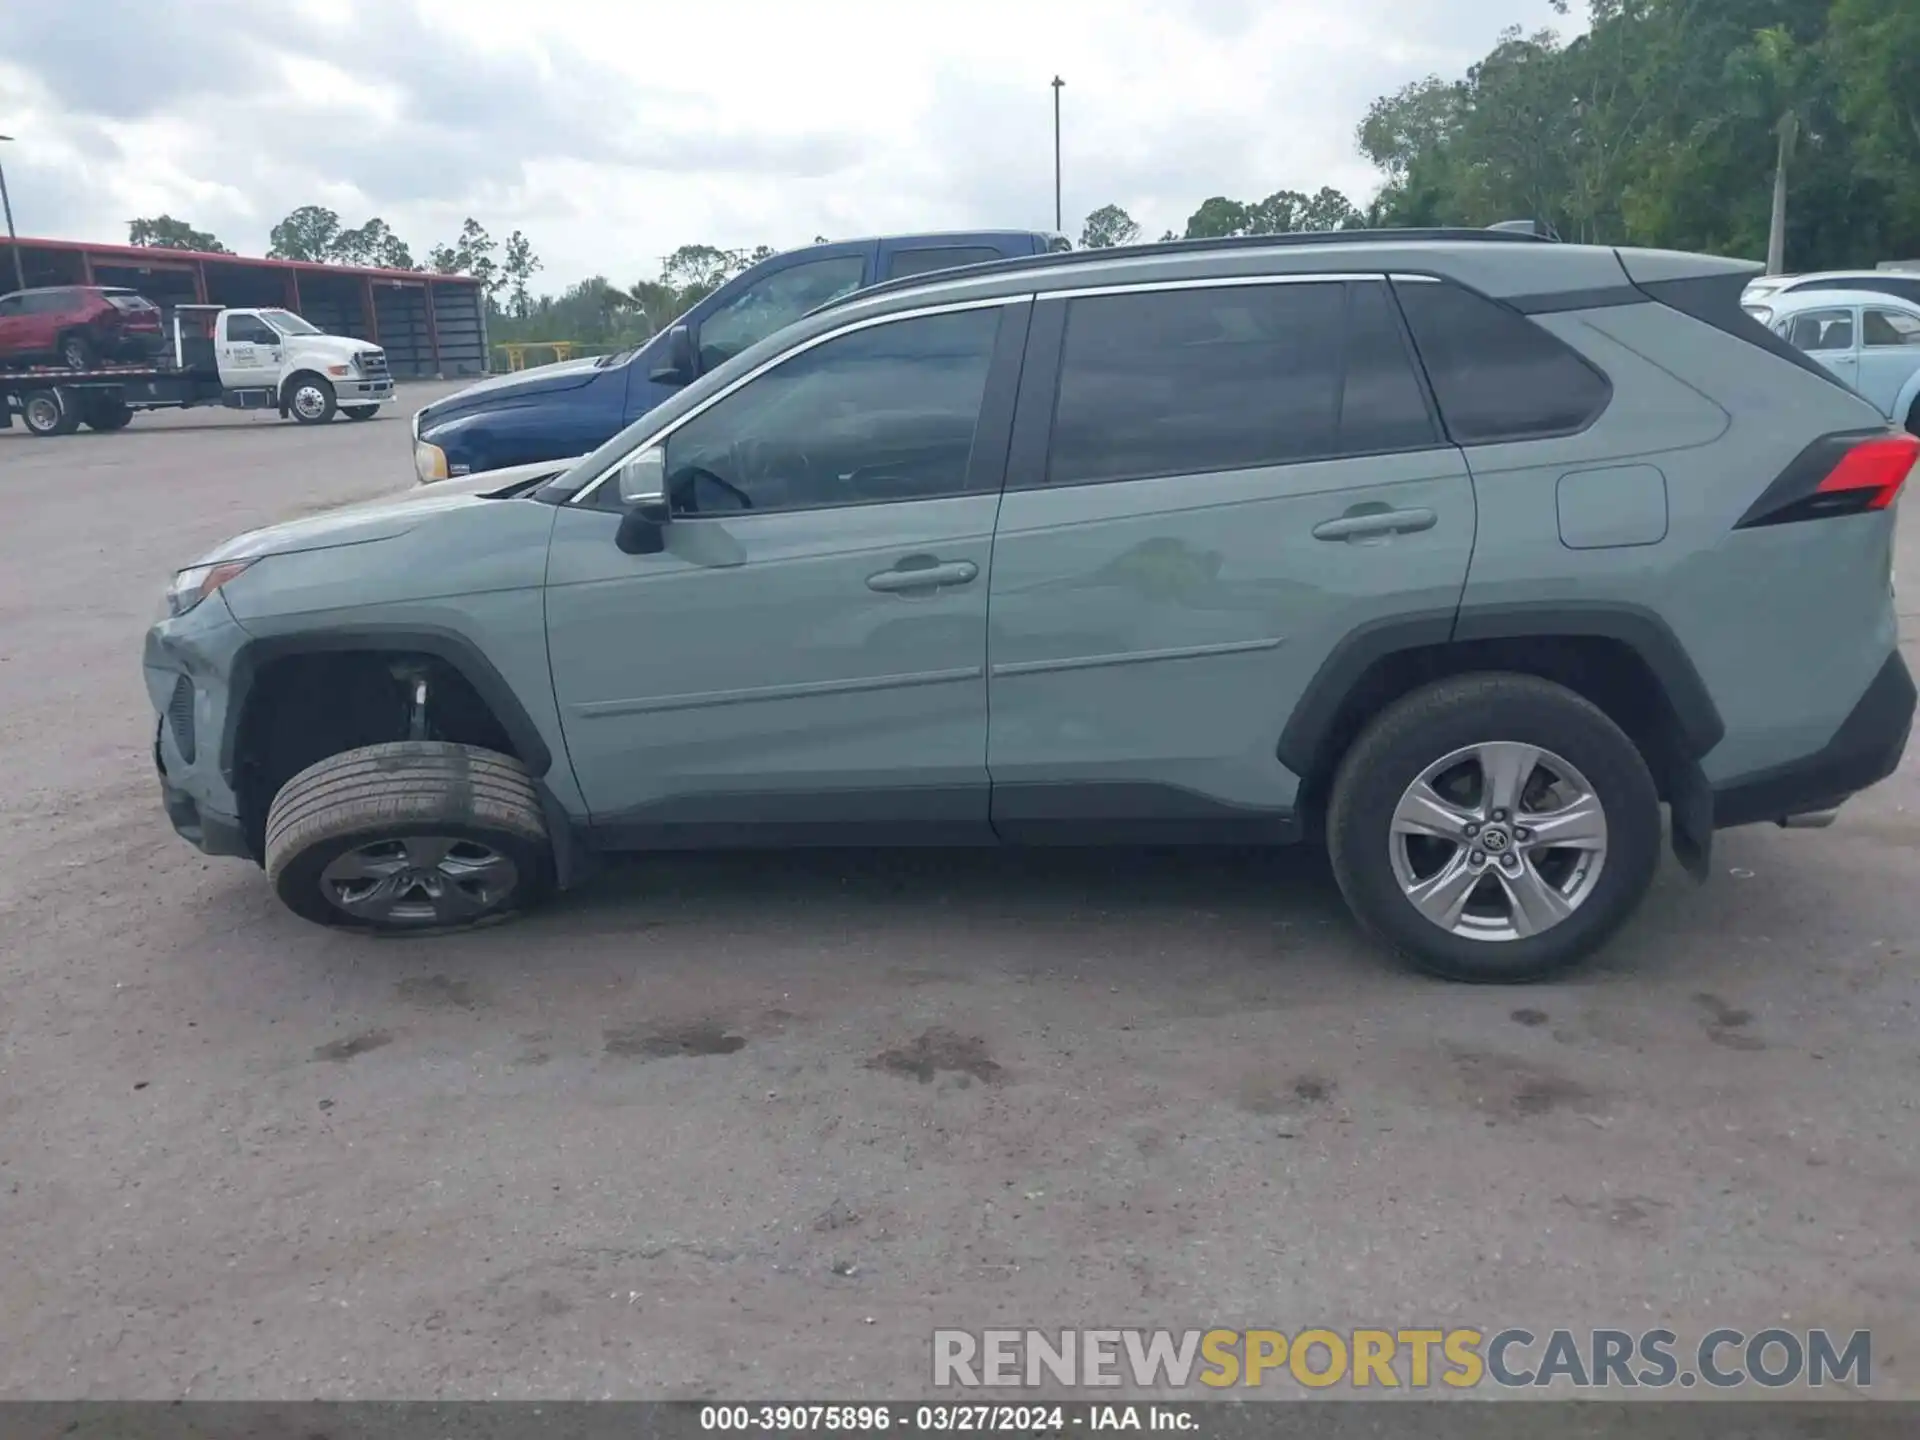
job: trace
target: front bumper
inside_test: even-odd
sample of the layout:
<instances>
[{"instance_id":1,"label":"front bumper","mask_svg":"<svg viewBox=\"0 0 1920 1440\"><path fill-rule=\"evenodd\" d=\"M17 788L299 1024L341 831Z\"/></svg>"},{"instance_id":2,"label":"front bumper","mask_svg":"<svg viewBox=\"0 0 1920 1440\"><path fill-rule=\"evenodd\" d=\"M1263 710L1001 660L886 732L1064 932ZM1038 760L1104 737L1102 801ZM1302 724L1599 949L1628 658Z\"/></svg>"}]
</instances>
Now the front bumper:
<instances>
[{"instance_id":1,"label":"front bumper","mask_svg":"<svg viewBox=\"0 0 1920 1440\"><path fill-rule=\"evenodd\" d=\"M1912 728L1916 705L1916 685L1900 653L1892 654L1830 740L1810 756L1729 781L1713 791L1713 825L1719 829L1833 810L1849 797L1891 775L1898 766Z\"/></svg>"},{"instance_id":2,"label":"front bumper","mask_svg":"<svg viewBox=\"0 0 1920 1440\"><path fill-rule=\"evenodd\" d=\"M394 399L394 386L391 379L349 379L338 380L335 385L337 401L342 404L376 404L385 403Z\"/></svg>"},{"instance_id":3,"label":"front bumper","mask_svg":"<svg viewBox=\"0 0 1920 1440\"><path fill-rule=\"evenodd\" d=\"M229 681L239 649L247 639L219 594L212 595L185 615L159 621L146 633L142 672L157 718L153 754L164 808L177 833L207 854L255 858L238 815L238 802L222 763L228 725Z\"/></svg>"},{"instance_id":4,"label":"front bumper","mask_svg":"<svg viewBox=\"0 0 1920 1440\"><path fill-rule=\"evenodd\" d=\"M208 855L253 858L242 827L237 818L223 814L204 805L185 789L173 783L168 774L164 753L166 721L162 718L156 733L154 752L160 783L163 808L177 833Z\"/></svg>"}]
</instances>

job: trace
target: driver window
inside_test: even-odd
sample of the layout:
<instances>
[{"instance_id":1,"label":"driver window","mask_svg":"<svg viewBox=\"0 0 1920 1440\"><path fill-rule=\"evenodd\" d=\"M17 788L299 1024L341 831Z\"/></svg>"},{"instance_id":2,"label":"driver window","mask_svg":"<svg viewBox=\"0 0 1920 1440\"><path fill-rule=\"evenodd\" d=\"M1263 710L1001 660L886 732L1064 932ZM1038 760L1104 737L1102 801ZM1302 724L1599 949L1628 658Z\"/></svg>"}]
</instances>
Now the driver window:
<instances>
[{"instance_id":1,"label":"driver window","mask_svg":"<svg viewBox=\"0 0 1920 1440\"><path fill-rule=\"evenodd\" d=\"M967 493L970 452L1002 312L996 307L900 320L852 332L813 347L765 372L673 433L666 443L667 488L674 513L773 512L936 498Z\"/></svg>"},{"instance_id":2,"label":"driver window","mask_svg":"<svg viewBox=\"0 0 1920 1440\"><path fill-rule=\"evenodd\" d=\"M862 255L845 255L789 266L760 279L720 307L701 323L699 333L699 367L703 372L712 369L815 308L860 287L866 261Z\"/></svg>"},{"instance_id":3,"label":"driver window","mask_svg":"<svg viewBox=\"0 0 1920 1440\"><path fill-rule=\"evenodd\" d=\"M246 344L275 345L279 343L279 336L262 322L250 318L232 320L229 325L229 338L231 343Z\"/></svg>"}]
</instances>

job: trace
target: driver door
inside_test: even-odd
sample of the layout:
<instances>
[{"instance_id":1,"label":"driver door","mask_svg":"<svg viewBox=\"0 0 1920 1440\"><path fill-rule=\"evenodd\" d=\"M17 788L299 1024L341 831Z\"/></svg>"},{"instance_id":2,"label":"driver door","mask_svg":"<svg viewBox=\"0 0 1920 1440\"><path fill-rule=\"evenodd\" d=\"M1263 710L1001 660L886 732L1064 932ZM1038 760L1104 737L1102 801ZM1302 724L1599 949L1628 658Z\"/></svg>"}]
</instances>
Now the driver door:
<instances>
[{"instance_id":1,"label":"driver door","mask_svg":"<svg viewBox=\"0 0 1920 1440\"><path fill-rule=\"evenodd\" d=\"M281 335L255 316L229 314L220 317L221 341L217 358L221 381L229 388L273 387L279 379Z\"/></svg>"},{"instance_id":2,"label":"driver door","mask_svg":"<svg viewBox=\"0 0 1920 1440\"><path fill-rule=\"evenodd\" d=\"M989 564L1028 304L1017 299L850 326L787 352L685 418L663 439L670 517L659 554L626 554L614 543L621 519L612 479L557 515L546 586L550 660L568 751L597 828L616 846L856 841L948 843L989 840L985 656Z\"/></svg>"}]
</instances>

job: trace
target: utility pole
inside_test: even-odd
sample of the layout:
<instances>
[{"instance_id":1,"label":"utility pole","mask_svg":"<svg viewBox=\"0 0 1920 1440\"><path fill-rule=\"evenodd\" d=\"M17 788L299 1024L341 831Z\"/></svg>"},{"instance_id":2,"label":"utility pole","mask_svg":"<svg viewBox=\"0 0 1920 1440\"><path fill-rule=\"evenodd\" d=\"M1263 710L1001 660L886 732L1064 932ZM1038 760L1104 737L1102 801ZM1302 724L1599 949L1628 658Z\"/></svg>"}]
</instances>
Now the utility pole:
<instances>
[{"instance_id":1,"label":"utility pole","mask_svg":"<svg viewBox=\"0 0 1920 1440\"><path fill-rule=\"evenodd\" d=\"M1056 74L1051 83L1054 94L1054 150L1056 231L1063 231L1061 193L1061 91L1066 82Z\"/></svg>"},{"instance_id":2,"label":"utility pole","mask_svg":"<svg viewBox=\"0 0 1920 1440\"><path fill-rule=\"evenodd\" d=\"M0 165L0 208L4 211L17 289L26 289L22 256L16 233L4 176L4 167ZM13 137L0 134L0 142L10 142Z\"/></svg>"}]
</instances>

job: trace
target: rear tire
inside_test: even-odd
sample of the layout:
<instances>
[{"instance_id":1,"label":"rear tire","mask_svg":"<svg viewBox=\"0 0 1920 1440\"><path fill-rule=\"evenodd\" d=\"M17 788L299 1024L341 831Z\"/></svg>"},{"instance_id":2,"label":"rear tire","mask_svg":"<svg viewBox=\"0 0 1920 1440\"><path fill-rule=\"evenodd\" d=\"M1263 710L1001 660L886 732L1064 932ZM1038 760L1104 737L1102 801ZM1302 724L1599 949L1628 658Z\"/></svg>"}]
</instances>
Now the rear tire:
<instances>
[{"instance_id":1,"label":"rear tire","mask_svg":"<svg viewBox=\"0 0 1920 1440\"><path fill-rule=\"evenodd\" d=\"M92 344L84 334L74 333L61 338L59 349L60 363L69 370L82 371L97 368L98 357Z\"/></svg>"},{"instance_id":2,"label":"rear tire","mask_svg":"<svg viewBox=\"0 0 1920 1440\"><path fill-rule=\"evenodd\" d=\"M1588 957L1629 918L1644 897L1658 866L1662 833L1657 790L1643 756L1623 731L1591 702L1560 685L1518 673L1485 673L1442 680L1407 695L1380 714L1348 751L1335 778L1327 824L1329 852L1340 889L1359 920L1393 945L1414 967L1445 979L1483 983L1529 983L1550 977ZM1556 833L1582 844L1552 845L1546 836Z\"/></svg>"},{"instance_id":3,"label":"rear tire","mask_svg":"<svg viewBox=\"0 0 1920 1440\"><path fill-rule=\"evenodd\" d=\"M27 392L22 401L23 424L29 434L40 439L71 434L78 426L80 417L78 405L71 393L64 388L54 387Z\"/></svg>"},{"instance_id":4,"label":"rear tire","mask_svg":"<svg viewBox=\"0 0 1920 1440\"><path fill-rule=\"evenodd\" d=\"M133 411L120 400L96 400L88 405L83 415L84 423L97 432L110 432L124 429L133 417Z\"/></svg>"},{"instance_id":5,"label":"rear tire","mask_svg":"<svg viewBox=\"0 0 1920 1440\"><path fill-rule=\"evenodd\" d=\"M336 390L325 377L309 372L302 372L290 378L286 385L284 402L287 410L299 424L324 424L332 420L337 410Z\"/></svg>"},{"instance_id":6,"label":"rear tire","mask_svg":"<svg viewBox=\"0 0 1920 1440\"><path fill-rule=\"evenodd\" d=\"M304 919L386 933L437 931L480 923L531 906L552 890L552 850L534 781L518 761L493 751L441 742L405 741L364 747L330 757L300 772L282 787L269 809L265 837L265 869L282 903Z\"/></svg>"},{"instance_id":7,"label":"rear tire","mask_svg":"<svg viewBox=\"0 0 1920 1440\"><path fill-rule=\"evenodd\" d=\"M378 406L347 406L341 408L350 421L363 421L373 418L378 410Z\"/></svg>"}]
</instances>

